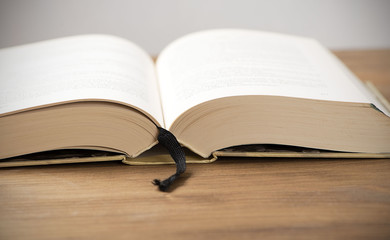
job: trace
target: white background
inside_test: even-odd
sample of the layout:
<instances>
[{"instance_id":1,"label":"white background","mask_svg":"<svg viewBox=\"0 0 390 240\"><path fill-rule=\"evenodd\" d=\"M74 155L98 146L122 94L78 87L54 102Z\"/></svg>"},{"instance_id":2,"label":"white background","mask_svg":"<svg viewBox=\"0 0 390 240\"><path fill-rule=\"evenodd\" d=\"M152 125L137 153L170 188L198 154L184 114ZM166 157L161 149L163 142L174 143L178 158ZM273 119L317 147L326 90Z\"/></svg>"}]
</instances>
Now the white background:
<instances>
[{"instance_id":1,"label":"white background","mask_svg":"<svg viewBox=\"0 0 390 240\"><path fill-rule=\"evenodd\" d=\"M256 29L286 33L316 38L330 49L357 49L390 48L390 1L370 0L276 0L272 1L246 0L195 0L191 1L179 0L60 0L0 0L0 48L65 36L88 33L106 33L121 36L131 40L155 56L163 47L173 40L187 33L205 29L227 27Z\"/></svg>"}]
</instances>

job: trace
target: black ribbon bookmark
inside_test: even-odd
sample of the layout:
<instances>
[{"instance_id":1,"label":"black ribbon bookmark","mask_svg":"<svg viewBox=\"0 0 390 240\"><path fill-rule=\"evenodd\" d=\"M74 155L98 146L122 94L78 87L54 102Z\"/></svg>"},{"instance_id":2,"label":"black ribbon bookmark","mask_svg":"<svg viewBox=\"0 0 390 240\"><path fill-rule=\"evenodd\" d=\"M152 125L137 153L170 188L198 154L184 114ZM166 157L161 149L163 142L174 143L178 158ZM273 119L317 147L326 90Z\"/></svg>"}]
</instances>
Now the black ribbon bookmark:
<instances>
[{"instance_id":1,"label":"black ribbon bookmark","mask_svg":"<svg viewBox=\"0 0 390 240\"><path fill-rule=\"evenodd\" d=\"M172 133L165 129L160 127L156 127L159 129L158 141L166 148L167 148L171 156L175 162L176 164L176 173L171 176L168 178L162 181L158 179L154 179L153 184L157 185L159 188L159 190L164 192L168 190L169 186L186 170L186 163L185 154L182 148L176 138Z\"/></svg>"}]
</instances>

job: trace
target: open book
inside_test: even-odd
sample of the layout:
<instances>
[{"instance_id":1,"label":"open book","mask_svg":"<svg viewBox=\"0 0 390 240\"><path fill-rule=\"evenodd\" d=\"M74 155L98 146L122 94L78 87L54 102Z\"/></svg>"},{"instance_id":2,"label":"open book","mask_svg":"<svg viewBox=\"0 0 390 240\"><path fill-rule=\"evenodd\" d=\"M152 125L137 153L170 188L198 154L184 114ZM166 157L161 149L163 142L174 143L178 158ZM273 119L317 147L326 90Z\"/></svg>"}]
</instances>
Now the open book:
<instances>
[{"instance_id":1,"label":"open book","mask_svg":"<svg viewBox=\"0 0 390 240\"><path fill-rule=\"evenodd\" d=\"M135 158L157 144L157 126L164 127L173 133L181 144L203 158L208 158L217 150L239 145L258 144L277 144L345 152L374 153L390 153L390 113L340 61L315 40L280 34L247 30L222 29L194 33L178 39L164 49L155 63L147 53L131 42L114 36L98 35L87 35L63 38L0 50L0 159L49 150L74 149L106 150Z\"/></svg>"}]
</instances>

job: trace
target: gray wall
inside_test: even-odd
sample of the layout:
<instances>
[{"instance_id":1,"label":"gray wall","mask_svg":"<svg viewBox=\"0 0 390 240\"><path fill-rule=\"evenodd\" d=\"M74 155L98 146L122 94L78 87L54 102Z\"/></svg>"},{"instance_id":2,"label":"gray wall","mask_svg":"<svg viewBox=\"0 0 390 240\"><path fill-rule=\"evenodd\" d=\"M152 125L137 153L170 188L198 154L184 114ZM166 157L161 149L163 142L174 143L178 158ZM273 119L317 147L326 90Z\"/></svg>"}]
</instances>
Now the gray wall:
<instances>
[{"instance_id":1,"label":"gray wall","mask_svg":"<svg viewBox=\"0 0 390 240\"><path fill-rule=\"evenodd\" d=\"M187 33L204 29L227 27L246 28L280 32L312 37L316 38L328 47L332 49L390 48L390 1L372 0L282 0L266 1L244 0L195 0L191 1L175 0L82 0L0 0L0 48L53 38L86 33L104 33L117 35L132 40L152 54L156 54L169 42Z\"/></svg>"}]
</instances>

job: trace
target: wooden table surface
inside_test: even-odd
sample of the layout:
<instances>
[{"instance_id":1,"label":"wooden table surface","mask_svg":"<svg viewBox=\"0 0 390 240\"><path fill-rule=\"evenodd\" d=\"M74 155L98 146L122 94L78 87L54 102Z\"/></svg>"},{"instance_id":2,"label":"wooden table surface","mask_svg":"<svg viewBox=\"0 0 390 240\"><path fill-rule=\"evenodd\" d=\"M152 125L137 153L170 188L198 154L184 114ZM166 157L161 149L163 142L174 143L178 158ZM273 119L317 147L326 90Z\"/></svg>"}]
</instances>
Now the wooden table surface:
<instances>
[{"instance_id":1,"label":"wooden table surface","mask_svg":"<svg viewBox=\"0 0 390 240\"><path fill-rule=\"evenodd\" d=\"M174 191L167 193L159 192L151 183L151 179L169 176L174 170L174 166L128 166L117 162L77 164L0 169L0 239L138 239L142 238L165 239L177 238L192 239L258 239L263 238L294 239L390 239L390 159L343 160L295 159L242 159L222 159L212 164L191 164ZM363 80L371 80L390 100L390 50L380 51L341 51L335 53Z\"/></svg>"}]
</instances>

